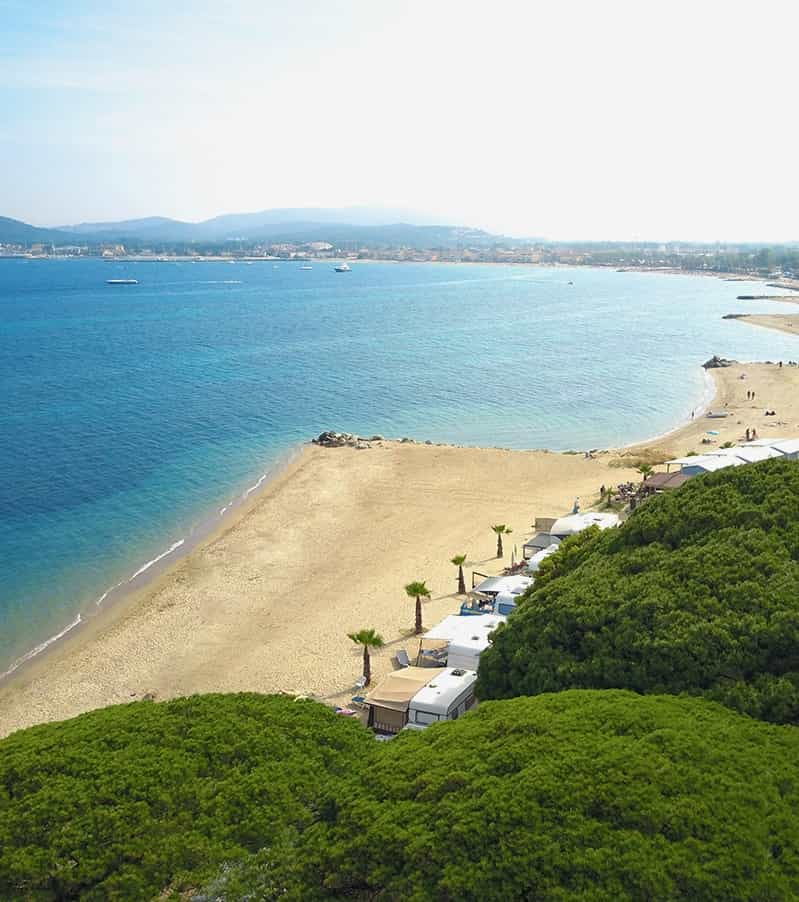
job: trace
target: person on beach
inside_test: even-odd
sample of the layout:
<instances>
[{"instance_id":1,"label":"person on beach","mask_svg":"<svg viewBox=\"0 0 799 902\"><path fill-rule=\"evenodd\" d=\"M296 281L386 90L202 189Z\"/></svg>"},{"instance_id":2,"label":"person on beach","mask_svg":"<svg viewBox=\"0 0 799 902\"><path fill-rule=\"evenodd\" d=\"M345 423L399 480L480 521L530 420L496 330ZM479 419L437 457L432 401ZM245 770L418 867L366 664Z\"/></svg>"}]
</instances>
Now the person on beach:
<instances>
[{"instance_id":1,"label":"person on beach","mask_svg":"<svg viewBox=\"0 0 799 902\"><path fill-rule=\"evenodd\" d=\"M749 428L746 428L745 433L745 438L746 442L750 442L750 432Z\"/></svg>"},{"instance_id":2,"label":"person on beach","mask_svg":"<svg viewBox=\"0 0 799 902\"><path fill-rule=\"evenodd\" d=\"M580 507L580 500L579 496L575 499L573 507L572 514L576 514L579 513Z\"/></svg>"}]
</instances>

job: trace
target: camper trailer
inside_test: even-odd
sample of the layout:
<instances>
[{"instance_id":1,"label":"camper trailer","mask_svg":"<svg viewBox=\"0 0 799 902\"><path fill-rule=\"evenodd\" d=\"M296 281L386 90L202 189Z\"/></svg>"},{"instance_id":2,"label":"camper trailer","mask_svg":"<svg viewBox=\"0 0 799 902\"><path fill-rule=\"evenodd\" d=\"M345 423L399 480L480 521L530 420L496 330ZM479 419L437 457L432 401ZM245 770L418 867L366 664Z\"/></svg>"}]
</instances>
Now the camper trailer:
<instances>
[{"instance_id":1,"label":"camper trailer","mask_svg":"<svg viewBox=\"0 0 799 902\"><path fill-rule=\"evenodd\" d=\"M459 668L447 668L436 673L431 681L416 693L409 704L407 725L403 728L419 730L437 722L457 719L475 704L474 686L477 678L476 672Z\"/></svg>"},{"instance_id":2,"label":"camper trailer","mask_svg":"<svg viewBox=\"0 0 799 902\"><path fill-rule=\"evenodd\" d=\"M493 614L484 614L475 616L465 617L451 614L421 637L417 663L421 667L453 667L477 671L480 654L490 645L490 635L497 627L506 622L507 617Z\"/></svg>"},{"instance_id":3,"label":"camper trailer","mask_svg":"<svg viewBox=\"0 0 799 902\"><path fill-rule=\"evenodd\" d=\"M476 672L458 668L431 669L416 667L407 667L389 674L366 696L365 703L369 710L367 723L376 733L394 735L407 726L413 729L421 729L435 722L455 719L460 716L474 704L474 685L476 681Z\"/></svg>"}]
</instances>

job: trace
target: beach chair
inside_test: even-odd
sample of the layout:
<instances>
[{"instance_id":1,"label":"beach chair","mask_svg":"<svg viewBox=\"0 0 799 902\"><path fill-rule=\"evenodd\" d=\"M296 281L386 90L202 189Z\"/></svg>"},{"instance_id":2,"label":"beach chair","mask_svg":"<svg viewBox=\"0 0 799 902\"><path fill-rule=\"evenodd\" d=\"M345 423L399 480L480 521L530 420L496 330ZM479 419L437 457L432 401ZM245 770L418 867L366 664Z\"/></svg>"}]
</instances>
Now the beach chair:
<instances>
[{"instance_id":1,"label":"beach chair","mask_svg":"<svg viewBox=\"0 0 799 902\"><path fill-rule=\"evenodd\" d=\"M405 649L399 649L396 654L396 661L400 668L405 668L410 666L410 662L408 654Z\"/></svg>"},{"instance_id":2,"label":"beach chair","mask_svg":"<svg viewBox=\"0 0 799 902\"><path fill-rule=\"evenodd\" d=\"M366 679L363 675L356 680L354 688L358 690L363 689L366 685Z\"/></svg>"}]
</instances>

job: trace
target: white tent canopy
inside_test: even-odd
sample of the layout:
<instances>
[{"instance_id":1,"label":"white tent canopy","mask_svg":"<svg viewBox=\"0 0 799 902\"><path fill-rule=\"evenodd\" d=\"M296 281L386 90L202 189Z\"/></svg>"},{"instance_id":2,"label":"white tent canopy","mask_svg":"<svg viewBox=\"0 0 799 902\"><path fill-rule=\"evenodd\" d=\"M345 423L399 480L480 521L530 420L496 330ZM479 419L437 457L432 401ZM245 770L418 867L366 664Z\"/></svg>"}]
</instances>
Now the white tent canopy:
<instances>
[{"instance_id":1,"label":"white tent canopy","mask_svg":"<svg viewBox=\"0 0 799 902\"><path fill-rule=\"evenodd\" d=\"M506 622L507 618L501 615L487 614L468 616L461 616L456 614L448 616L433 628L422 635L422 640L433 639L444 640L481 651L488 646L488 635L500 625Z\"/></svg>"},{"instance_id":2,"label":"white tent canopy","mask_svg":"<svg viewBox=\"0 0 799 902\"><path fill-rule=\"evenodd\" d=\"M707 455L697 455L684 458L680 458L668 461L667 464L679 464L682 470L691 469L701 470L709 472L719 470L729 466L734 466L743 465L744 461L737 457L732 456L705 454Z\"/></svg>"},{"instance_id":3,"label":"white tent canopy","mask_svg":"<svg viewBox=\"0 0 799 902\"><path fill-rule=\"evenodd\" d=\"M764 446L742 447L721 448L713 451L707 452L705 456L734 457L739 459L746 463L751 463L773 458L778 458L783 456L781 452L772 447Z\"/></svg>"},{"instance_id":4,"label":"white tent canopy","mask_svg":"<svg viewBox=\"0 0 799 902\"><path fill-rule=\"evenodd\" d=\"M536 572L539 568L542 561L549 556L558 550L559 544L554 543L538 552L529 559L527 565L527 572Z\"/></svg>"},{"instance_id":5,"label":"white tent canopy","mask_svg":"<svg viewBox=\"0 0 799 902\"><path fill-rule=\"evenodd\" d=\"M612 528L618 526L620 521L618 515L614 513L607 513L587 512L564 516L555 521L550 530L551 534L560 538L578 533L594 525L602 529Z\"/></svg>"},{"instance_id":6,"label":"white tent canopy","mask_svg":"<svg viewBox=\"0 0 799 902\"><path fill-rule=\"evenodd\" d=\"M532 580L528 577L520 575L511 575L513 576L495 577L490 577L484 580L475 587L474 591L484 594L496 595L502 593L508 593L514 595L518 595L522 593L532 584Z\"/></svg>"}]
</instances>

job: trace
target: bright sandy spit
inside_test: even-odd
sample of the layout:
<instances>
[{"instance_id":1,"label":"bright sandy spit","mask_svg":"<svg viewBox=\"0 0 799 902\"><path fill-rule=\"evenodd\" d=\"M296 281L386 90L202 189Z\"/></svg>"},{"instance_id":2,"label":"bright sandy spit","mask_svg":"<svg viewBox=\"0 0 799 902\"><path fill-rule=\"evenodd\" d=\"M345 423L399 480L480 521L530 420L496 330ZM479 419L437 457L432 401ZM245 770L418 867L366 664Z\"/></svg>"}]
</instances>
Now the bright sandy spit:
<instances>
[{"instance_id":1,"label":"bright sandy spit","mask_svg":"<svg viewBox=\"0 0 799 902\"><path fill-rule=\"evenodd\" d=\"M98 617L72 639L17 674L0 688L0 735L37 722L65 718L96 707L138 699L149 693L160 699L198 692L251 690L311 694L324 699L347 698L360 671L360 653L347 637L347 632L374 626L389 644L373 661L376 676L391 668L391 658L399 647L412 651L413 602L405 596L403 585L424 578L433 593L423 612L428 625L457 610L456 571L449 561L454 554L468 553L467 571L499 572L491 523L508 523L514 530L507 547L522 545L536 516L555 516L569 511L576 495L586 508L598 498L599 486L640 478L634 470L617 466L642 451L605 452L590 460L581 455L462 448L383 442L366 450L306 448L299 459L231 522L150 585ZM704 417L648 446L647 454L679 454L702 449L701 438L710 427L721 431L718 442L742 439L745 427L756 428L760 436L799 436L799 368L758 365L717 370L718 392L712 407L729 411L727 419L709 421ZM746 401L746 390L756 390L757 404ZM763 417L765 407L776 409L778 417Z\"/></svg>"}]
</instances>

